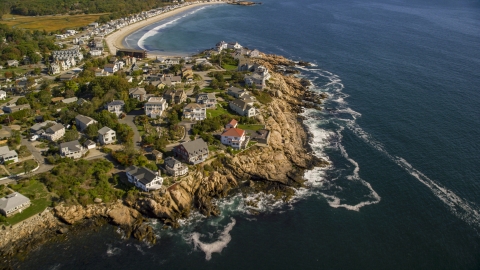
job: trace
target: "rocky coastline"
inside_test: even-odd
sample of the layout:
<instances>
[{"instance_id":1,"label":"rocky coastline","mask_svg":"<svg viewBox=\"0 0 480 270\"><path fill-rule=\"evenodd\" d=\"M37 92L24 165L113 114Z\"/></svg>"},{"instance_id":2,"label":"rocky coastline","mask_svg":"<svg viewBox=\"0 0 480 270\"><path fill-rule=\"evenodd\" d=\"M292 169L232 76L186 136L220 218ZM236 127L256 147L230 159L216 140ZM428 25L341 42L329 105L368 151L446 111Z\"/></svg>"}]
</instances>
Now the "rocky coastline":
<instances>
[{"instance_id":1,"label":"rocky coastline","mask_svg":"<svg viewBox=\"0 0 480 270\"><path fill-rule=\"evenodd\" d=\"M278 66L294 67L296 63L281 56L273 55L264 55L255 61L272 71L268 89L273 101L262 106L258 120L263 123L270 132L270 138L267 146L256 146L235 156L225 153L216 171L210 172L199 170L191 173L181 181L168 188L142 195L134 200L117 201L109 204L99 203L85 207L78 205L71 206L59 205L14 226L0 228L0 255L5 258L20 256L47 241L61 238L77 228L82 229L81 224L87 224L86 229L95 224L100 225L107 222L121 228L127 237L132 236L140 240L154 244L156 240L152 227L148 225L146 217L160 219L165 226L178 227L180 219L189 216L190 212L197 211L206 216L219 215L220 211L214 200L228 196L233 190L247 194L263 192L274 195L276 199L287 201L295 194L294 188L304 187L303 172L314 167L327 166L328 162L312 155L309 145L309 135L300 115L307 101L318 106L325 97L312 93L300 79L287 73L274 72Z\"/></svg>"}]
</instances>

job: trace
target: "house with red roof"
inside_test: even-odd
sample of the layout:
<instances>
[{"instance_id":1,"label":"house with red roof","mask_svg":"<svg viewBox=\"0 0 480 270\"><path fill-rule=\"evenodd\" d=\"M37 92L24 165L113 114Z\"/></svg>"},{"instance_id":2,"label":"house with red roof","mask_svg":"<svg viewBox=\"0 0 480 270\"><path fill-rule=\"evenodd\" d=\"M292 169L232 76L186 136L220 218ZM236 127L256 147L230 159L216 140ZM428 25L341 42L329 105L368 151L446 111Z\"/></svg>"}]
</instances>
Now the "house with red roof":
<instances>
[{"instance_id":1,"label":"house with red roof","mask_svg":"<svg viewBox=\"0 0 480 270\"><path fill-rule=\"evenodd\" d=\"M230 146L235 149L239 149L244 148L248 141L245 130L240 129L235 127L237 126L237 120L232 120L229 124L226 125L226 129L224 131L221 135L221 140L222 144Z\"/></svg>"}]
</instances>

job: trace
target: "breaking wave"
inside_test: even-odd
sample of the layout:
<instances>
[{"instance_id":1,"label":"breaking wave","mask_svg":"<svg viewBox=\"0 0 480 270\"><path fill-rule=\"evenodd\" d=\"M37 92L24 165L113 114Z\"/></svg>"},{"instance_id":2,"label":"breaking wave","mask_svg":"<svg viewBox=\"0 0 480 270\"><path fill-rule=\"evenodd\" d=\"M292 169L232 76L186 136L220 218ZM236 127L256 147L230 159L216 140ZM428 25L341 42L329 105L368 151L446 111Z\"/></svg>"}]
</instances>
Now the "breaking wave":
<instances>
[{"instance_id":1,"label":"breaking wave","mask_svg":"<svg viewBox=\"0 0 480 270\"><path fill-rule=\"evenodd\" d=\"M231 241L231 237L230 232L236 224L236 220L231 217L231 222L226 226L219 236L217 241L210 243L201 242L200 237L204 236L199 233L195 232L191 234L191 240L194 245L194 249L198 248L203 251L206 255L205 259L210 260L212 256L212 253L220 253L227 245Z\"/></svg>"},{"instance_id":2,"label":"breaking wave","mask_svg":"<svg viewBox=\"0 0 480 270\"><path fill-rule=\"evenodd\" d=\"M342 137L341 132L346 128L366 143L386 156L393 162L424 185L440 200L446 205L450 212L473 227L478 233L480 229L480 208L473 203L465 200L415 168L404 158L390 154L383 145L372 136L361 128L355 120L362 115L349 107L346 99L350 96L342 92L344 86L339 76L327 71L316 68L301 68L315 78L325 78L323 82L310 89L318 92L325 92L329 94L329 99L322 112L310 109L304 111L304 115L307 119L303 122L308 126L313 136L310 144L318 157L325 157L325 150L336 151L355 168L350 175L329 179L325 179L325 172L334 168L316 168L305 173L305 177L311 185L317 186L321 189L320 193L327 201L330 206L336 208L341 207L351 210L359 211L361 207L378 203L381 199L368 182L360 178L359 173L360 168L357 162L349 157L347 152L341 143ZM353 204L342 203L346 199L339 196L345 189L337 183L340 178L345 178L359 183L369 190L369 194L363 197L370 199Z\"/></svg>"},{"instance_id":3,"label":"breaking wave","mask_svg":"<svg viewBox=\"0 0 480 270\"><path fill-rule=\"evenodd\" d=\"M145 33L138 41L137 44L141 49L148 50L154 50L151 48L146 49L145 44L146 39L154 36L158 36L159 32L163 29L167 28L174 25L175 24L180 20L184 18L192 15L201 10L205 9L207 7L203 7L199 8L184 14L172 20L159 25Z\"/></svg>"}]
</instances>

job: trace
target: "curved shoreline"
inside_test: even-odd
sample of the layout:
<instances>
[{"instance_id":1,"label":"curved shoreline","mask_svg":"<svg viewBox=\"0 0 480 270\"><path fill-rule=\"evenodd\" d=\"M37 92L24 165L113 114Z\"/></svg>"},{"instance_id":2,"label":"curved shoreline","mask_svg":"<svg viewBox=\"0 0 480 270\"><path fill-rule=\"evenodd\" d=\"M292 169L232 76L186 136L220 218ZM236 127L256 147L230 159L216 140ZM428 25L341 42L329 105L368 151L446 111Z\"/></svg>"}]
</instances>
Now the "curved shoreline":
<instances>
[{"instance_id":1,"label":"curved shoreline","mask_svg":"<svg viewBox=\"0 0 480 270\"><path fill-rule=\"evenodd\" d=\"M186 6L163 13L154 17L149 18L133 24L131 24L112 33L105 37L105 41L112 55L116 54L117 49L124 49L123 41L124 41L126 37L138 30L147 26L161 21L196 7L206 6L207 5L223 4L226 2L209 2L205 3L199 3ZM158 56L158 54L151 54L150 57Z\"/></svg>"}]
</instances>

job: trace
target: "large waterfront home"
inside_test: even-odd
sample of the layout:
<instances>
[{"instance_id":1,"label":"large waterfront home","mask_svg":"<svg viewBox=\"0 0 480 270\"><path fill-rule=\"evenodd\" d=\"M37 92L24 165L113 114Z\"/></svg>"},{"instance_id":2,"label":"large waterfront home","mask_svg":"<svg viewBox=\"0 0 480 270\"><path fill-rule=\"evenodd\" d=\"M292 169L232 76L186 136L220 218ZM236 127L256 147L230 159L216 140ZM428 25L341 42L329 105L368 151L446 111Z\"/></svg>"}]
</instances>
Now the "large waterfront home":
<instances>
[{"instance_id":1,"label":"large waterfront home","mask_svg":"<svg viewBox=\"0 0 480 270\"><path fill-rule=\"evenodd\" d=\"M128 180L137 187L147 192L152 190L156 190L160 188L163 182L163 178L159 174L158 172L154 172L149 169L144 167L130 166L125 169Z\"/></svg>"},{"instance_id":2,"label":"large waterfront home","mask_svg":"<svg viewBox=\"0 0 480 270\"><path fill-rule=\"evenodd\" d=\"M221 140L222 144L230 146L235 149L238 149L245 148L246 144L248 141L246 138L246 131L235 127L237 126L237 120L232 120L231 122L227 124L225 129L223 133L221 135Z\"/></svg>"},{"instance_id":3,"label":"large waterfront home","mask_svg":"<svg viewBox=\"0 0 480 270\"><path fill-rule=\"evenodd\" d=\"M253 106L253 102L248 102L238 99L229 102L229 107L238 114L242 116L252 117L257 115L258 114L258 110Z\"/></svg>"},{"instance_id":4,"label":"large waterfront home","mask_svg":"<svg viewBox=\"0 0 480 270\"><path fill-rule=\"evenodd\" d=\"M167 173L168 174L175 177L184 175L188 173L188 166L187 166L179 161L173 157L169 157L164 160L164 166Z\"/></svg>"},{"instance_id":5,"label":"large waterfront home","mask_svg":"<svg viewBox=\"0 0 480 270\"><path fill-rule=\"evenodd\" d=\"M7 217L9 217L13 215L18 212L20 212L24 209L30 206L31 203L29 199L23 195L17 192L8 195L2 198L0 198L0 213Z\"/></svg>"},{"instance_id":6,"label":"large waterfront home","mask_svg":"<svg viewBox=\"0 0 480 270\"><path fill-rule=\"evenodd\" d=\"M209 152L207 143L202 139L200 138L193 141L186 142L174 147L173 152L175 157L178 157L188 163L193 164L198 164L205 161L208 157Z\"/></svg>"}]
</instances>

